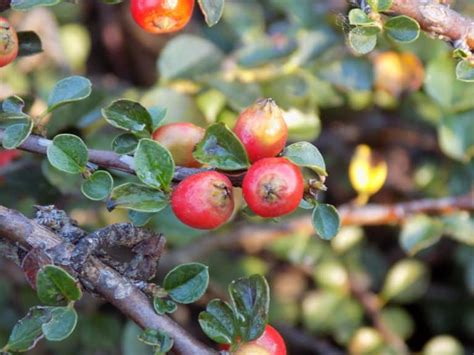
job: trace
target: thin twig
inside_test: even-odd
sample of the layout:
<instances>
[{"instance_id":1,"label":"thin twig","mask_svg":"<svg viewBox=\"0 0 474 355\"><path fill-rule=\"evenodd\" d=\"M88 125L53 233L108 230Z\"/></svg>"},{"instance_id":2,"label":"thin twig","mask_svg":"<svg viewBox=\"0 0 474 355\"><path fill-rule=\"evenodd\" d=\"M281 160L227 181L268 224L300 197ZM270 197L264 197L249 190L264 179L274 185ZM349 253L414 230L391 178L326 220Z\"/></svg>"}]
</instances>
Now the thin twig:
<instances>
[{"instance_id":1,"label":"thin twig","mask_svg":"<svg viewBox=\"0 0 474 355\"><path fill-rule=\"evenodd\" d=\"M200 354L207 355L218 353L204 345L195 339L184 329L168 317L159 315L153 309L149 299L126 278L113 269L104 264L92 255L84 265L80 278L84 283L93 286L94 290L117 308L123 313L143 328L150 328L163 330L174 339L174 350L181 354ZM34 248L50 249L64 243L64 240L51 231L33 221L16 211L0 206L0 235L9 241L20 245L27 250ZM69 243L65 243L63 250L65 254L73 252L74 246Z\"/></svg>"}]
</instances>

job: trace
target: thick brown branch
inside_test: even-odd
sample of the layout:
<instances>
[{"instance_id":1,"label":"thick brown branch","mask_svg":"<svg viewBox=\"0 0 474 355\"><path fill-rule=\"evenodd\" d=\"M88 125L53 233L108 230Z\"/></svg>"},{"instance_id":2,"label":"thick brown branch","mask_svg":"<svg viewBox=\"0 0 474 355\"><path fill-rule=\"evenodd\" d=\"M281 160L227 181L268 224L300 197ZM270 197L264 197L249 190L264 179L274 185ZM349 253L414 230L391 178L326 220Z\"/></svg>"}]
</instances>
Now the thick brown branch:
<instances>
[{"instance_id":1,"label":"thick brown branch","mask_svg":"<svg viewBox=\"0 0 474 355\"><path fill-rule=\"evenodd\" d=\"M474 20L463 16L451 9L448 5L442 4L438 1L416 0L393 0L390 10L393 13L406 15L415 19L423 30L440 38L449 41L455 45L461 45L465 43L471 51L474 50Z\"/></svg>"},{"instance_id":2,"label":"thick brown branch","mask_svg":"<svg viewBox=\"0 0 474 355\"><path fill-rule=\"evenodd\" d=\"M174 349L181 354L198 354L209 355L217 353L196 340L184 329L168 317L156 314L152 307L149 299L126 278L94 257L90 257L84 265L83 271L80 277L86 284L92 285L95 291L116 307L123 313L143 328L150 328L163 330L171 336L175 342ZM0 206L0 235L9 241L20 245L25 249L37 248L48 249L59 245L65 241L49 230L27 218L19 212ZM65 253L72 253L74 246L70 244L63 249Z\"/></svg>"},{"instance_id":3,"label":"thick brown branch","mask_svg":"<svg viewBox=\"0 0 474 355\"><path fill-rule=\"evenodd\" d=\"M97 165L103 168L117 170L134 175L135 171L133 161L133 157L126 155L122 155L109 151L89 149L88 152L89 158L89 162ZM46 155L47 147L52 144L51 140L36 135L32 135L25 140L25 142L18 147L18 149L39 154ZM189 176L200 172L209 170L211 169L201 169L182 167L177 166L175 170L174 179L176 181L180 181ZM234 186L240 186L243 178L243 173L223 173L228 176ZM2 143L4 138L4 129L0 129L0 143Z\"/></svg>"}]
</instances>

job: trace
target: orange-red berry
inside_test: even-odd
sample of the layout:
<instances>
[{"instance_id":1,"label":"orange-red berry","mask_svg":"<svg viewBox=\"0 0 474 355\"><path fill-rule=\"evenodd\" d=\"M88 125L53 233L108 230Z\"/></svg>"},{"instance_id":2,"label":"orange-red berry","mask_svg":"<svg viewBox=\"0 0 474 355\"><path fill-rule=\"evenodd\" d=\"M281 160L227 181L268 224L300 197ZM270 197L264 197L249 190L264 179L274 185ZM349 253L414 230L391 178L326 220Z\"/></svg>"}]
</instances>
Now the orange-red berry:
<instances>
[{"instance_id":1,"label":"orange-red berry","mask_svg":"<svg viewBox=\"0 0 474 355\"><path fill-rule=\"evenodd\" d=\"M10 24L7 19L0 17L0 68L9 64L17 57L19 44L17 34L14 28Z\"/></svg>"}]
</instances>

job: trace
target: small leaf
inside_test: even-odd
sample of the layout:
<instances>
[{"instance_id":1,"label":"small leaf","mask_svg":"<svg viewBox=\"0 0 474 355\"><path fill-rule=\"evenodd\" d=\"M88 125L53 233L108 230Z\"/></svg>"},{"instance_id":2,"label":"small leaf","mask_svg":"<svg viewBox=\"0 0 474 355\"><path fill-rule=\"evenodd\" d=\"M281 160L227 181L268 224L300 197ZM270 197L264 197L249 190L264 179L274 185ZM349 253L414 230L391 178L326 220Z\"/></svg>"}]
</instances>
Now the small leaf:
<instances>
[{"instance_id":1,"label":"small leaf","mask_svg":"<svg viewBox=\"0 0 474 355\"><path fill-rule=\"evenodd\" d=\"M31 31L22 31L17 33L19 43L18 56L29 56L43 52L42 43L39 37L35 32Z\"/></svg>"},{"instance_id":2,"label":"small leaf","mask_svg":"<svg viewBox=\"0 0 474 355\"><path fill-rule=\"evenodd\" d=\"M169 337L166 333L159 330L147 328L143 332L138 338L141 341L149 345L157 347L155 354L161 353L165 353L171 350L173 346L173 339Z\"/></svg>"},{"instance_id":3,"label":"small leaf","mask_svg":"<svg viewBox=\"0 0 474 355\"><path fill-rule=\"evenodd\" d=\"M438 242L443 233L443 227L440 221L432 219L425 215L417 215L407 219L403 225L400 236L400 244L405 251L411 255L413 255L422 250Z\"/></svg>"},{"instance_id":4,"label":"small leaf","mask_svg":"<svg viewBox=\"0 0 474 355\"><path fill-rule=\"evenodd\" d=\"M199 323L201 328L208 337L219 344L231 344L236 342L238 334L237 323L231 307L226 303L218 299L214 299L207 304L206 311L199 313Z\"/></svg>"},{"instance_id":5,"label":"small leaf","mask_svg":"<svg viewBox=\"0 0 474 355\"><path fill-rule=\"evenodd\" d=\"M36 282L36 288L39 299L44 303L50 305L56 305L64 301L68 302L79 300L82 296L81 290L76 280L64 270L62 268L52 265L45 266L38 272Z\"/></svg>"},{"instance_id":6,"label":"small leaf","mask_svg":"<svg viewBox=\"0 0 474 355\"><path fill-rule=\"evenodd\" d=\"M312 222L315 229L319 237L325 240L329 240L336 236L340 228L340 220L339 215L335 207L331 205L327 204L322 204L318 203L318 204L313 211L312 218Z\"/></svg>"},{"instance_id":7,"label":"small leaf","mask_svg":"<svg viewBox=\"0 0 474 355\"><path fill-rule=\"evenodd\" d=\"M42 324L42 331L46 339L50 341L61 341L69 337L76 327L78 316L74 308L70 307L52 307L51 310L51 319L46 323Z\"/></svg>"},{"instance_id":8,"label":"small leaf","mask_svg":"<svg viewBox=\"0 0 474 355\"><path fill-rule=\"evenodd\" d=\"M355 9L350 10L348 17L349 19L349 23L352 25L360 25L373 24L374 22L364 11L358 8L353 8Z\"/></svg>"},{"instance_id":9,"label":"small leaf","mask_svg":"<svg viewBox=\"0 0 474 355\"><path fill-rule=\"evenodd\" d=\"M393 17L386 21L384 25L384 29L389 37L396 41L403 42L407 43L415 41L418 37L420 33L420 26L417 21L407 16L403 15L399 16Z\"/></svg>"},{"instance_id":10,"label":"small leaf","mask_svg":"<svg viewBox=\"0 0 474 355\"><path fill-rule=\"evenodd\" d=\"M163 286L173 300L179 303L188 304L197 301L206 291L209 281L209 272L207 266L199 263L189 263L180 265L171 270L166 276L163 283Z\"/></svg>"},{"instance_id":11,"label":"small leaf","mask_svg":"<svg viewBox=\"0 0 474 355\"><path fill-rule=\"evenodd\" d=\"M174 161L170 152L164 147L156 141L149 139L141 139L134 156L134 161L137 177L144 183L157 189L168 189L173 178L175 167Z\"/></svg>"},{"instance_id":12,"label":"small leaf","mask_svg":"<svg viewBox=\"0 0 474 355\"><path fill-rule=\"evenodd\" d=\"M202 141L197 144L193 154L194 158L200 162L217 168L223 170L243 170L250 166L246 151L242 144L234 133L223 123L217 123L208 127Z\"/></svg>"},{"instance_id":13,"label":"small leaf","mask_svg":"<svg viewBox=\"0 0 474 355\"><path fill-rule=\"evenodd\" d=\"M470 64L468 60L463 60L458 63L456 67L456 76L458 80L468 82L474 82L474 64Z\"/></svg>"},{"instance_id":14,"label":"small leaf","mask_svg":"<svg viewBox=\"0 0 474 355\"><path fill-rule=\"evenodd\" d=\"M21 145L30 135L33 128L33 124L32 120L28 118L29 119L25 119L15 120L9 123L8 127L4 130L4 136L2 144L5 149L14 149Z\"/></svg>"},{"instance_id":15,"label":"small leaf","mask_svg":"<svg viewBox=\"0 0 474 355\"><path fill-rule=\"evenodd\" d=\"M140 227L145 226L151 219L155 214L155 213L142 212L131 210L130 211L129 209L128 216L130 220L135 226L139 226Z\"/></svg>"},{"instance_id":16,"label":"small leaf","mask_svg":"<svg viewBox=\"0 0 474 355\"><path fill-rule=\"evenodd\" d=\"M106 171L101 170L94 173L86 180L82 183L81 188L81 192L88 198L92 200L97 201L102 200L108 197L113 187L113 179L110 173Z\"/></svg>"},{"instance_id":17,"label":"small leaf","mask_svg":"<svg viewBox=\"0 0 474 355\"><path fill-rule=\"evenodd\" d=\"M76 174L84 172L88 161L88 152L87 147L79 137L71 134L61 134L54 137L52 144L49 145L47 149L47 156L50 163L59 170L72 174Z\"/></svg>"},{"instance_id":18,"label":"small leaf","mask_svg":"<svg viewBox=\"0 0 474 355\"><path fill-rule=\"evenodd\" d=\"M377 41L377 35L367 35L359 33L359 29L355 28L349 32L348 39L349 43L351 47L356 53L361 54L366 54L370 52L375 48Z\"/></svg>"},{"instance_id":19,"label":"small leaf","mask_svg":"<svg viewBox=\"0 0 474 355\"><path fill-rule=\"evenodd\" d=\"M22 113L23 108L24 108L25 104L24 100L21 97L17 96L10 96L3 101L2 105L2 109L4 112L11 113ZM17 118L23 118L23 116L19 117Z\"/></svg>"},{"instance_id":20,"label":"small leaf","mask_svg":"<svg viewBox=\"0 0 474 355\"><path fill-rule=\"evenodd\" d=\"M392 0L369 0L367 1L372 11L377 12L381 12L388 11L390 8L392 4Z\"/></svg>"},{"instance_id":21,"label":"small leaf","mask_svg":"<svg viewBox=\"0 0 474 355\"><path fill-rule=\"evenodd\" d=\"M153 124L151 114L139 103L134 101L123 99L118 99L106 108L102 109L102 113L108 123L115 127L129 131L139 133L146 131L152 134L152 126Z\"/></svg>"},{"instance_id":22,"label":"small leaf","mask_svg":"<svg viewBox=\"0 0 474 355\"><path fill-rule=\"evenodd\" d=\"M86 78L79 76L72 76L58 81L49 96L48 101L48 113L59 107L65 104L72 102L81 100L87 98L91 94L92 86L91 82Z\"/></svg>"},{"instance_id":23,"label":"small leaf","mask_svg":"<svg viewBox=\"0 0 474 355\"><path fill-rule=\"evenodd\" d=\"M308 142L298 142L290 145L286 147L282 153L282 157L283 156L295 164L302 167L307 167L313 170L317 173L321 175L327 176L326 168L323 156L321 154L317 148L312 144Z\"/></svg>"},{"instance_id":24,"label":"small leaf","mask_svg":"<svg viewBox=\"0 0 474 355\"><path fill-rule=\"evenodd\" d=\"M43 338L42 328L42 324L48 322L51 318L50 307L32 307L26 316L17 322L12 331L5 347L0 351L17 352L25 352L33 348L39 340Z\"/></svg>"},{"instance_id":25,"label":"small leaf","mask_svg":"<svg viewBox=\"0 0 474 355\"><path fill-rule=\"evenodd\" d=\"M205 20L208 26L211 27L218 23L223 13L225 2L225 0L198 0L199 5L203 14L204 14Z\"/></svg>"},{"instance_id":26,"label":"small leaf","mask_svg":"<svg viewBox=\"0 0 474 355\"><path fill-rule=\"evenodd\" d=\"M129 209L141 212L158 212L165 208L169 203L169 196L163 192L145 186L132 183L127 183L113 188L110 200L107 203L107 208L110 210L117 208Z\"/></svg>"},{"instance_id":27,"label":"small leaf","mask_svg":"<svg viewBox=\"0 0 474 355\"><path fill-rule=\"evenodd\" d=\"M153 305L155 310L158 314L163 315L166 313L171 313L175 312L177 308L177 304L175 302L157 297L155 297L153 301Z\"/></svg>"},{"instance_id":28,"label":"small leaf","mask_svg":"<svg viewBox=\"0 0 474 355\"><path fill-rule=\"evenodd\" d=\"M30 10L33 8L40 6L52 6L60 3L64 0L11 0L11 8L15 10L22 11Z\"/></svg>"},{"instance_id":29,"label":"small leaf","mask_svg":"<svg viewBox=\"0 0 474 355\"><path fill-rule=\"evenodd\" d=\"M124 133L115 137L112 142L112 148L116 153L121 154L129 154L134 152L138 144L138 138L134 135L130 133Z\"/></svg>"},{"instance_id":30,"label":"small leaf","mask_svg":"<svg viewBox=\"0 0 474 355\"><path fill-rule=\"evenodd\" d=\"M229 293L231 297L232 305L237 320L239 324L242 341L247 342L257 339L263 334L267 321L270 301L268 284L265 278L260 275L253 275L247 278L241 278L233 281L229 286Z\"/></svg>"}]
</instances>

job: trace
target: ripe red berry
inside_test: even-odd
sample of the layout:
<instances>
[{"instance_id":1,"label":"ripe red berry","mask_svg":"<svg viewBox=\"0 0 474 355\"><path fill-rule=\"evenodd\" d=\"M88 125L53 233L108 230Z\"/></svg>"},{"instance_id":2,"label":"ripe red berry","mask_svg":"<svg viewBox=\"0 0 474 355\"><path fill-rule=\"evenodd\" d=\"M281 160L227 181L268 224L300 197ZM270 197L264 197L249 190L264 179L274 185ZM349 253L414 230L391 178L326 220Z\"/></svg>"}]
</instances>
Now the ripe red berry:
<instances>
[{"instance_id":1,"label":"ripe red berry","mask_svg":"<svg viewBox=\"0 0 474 355\"><path fill-rule=\"evenodd\" d=\"M9 23L7 19L0 17L0 67L6 66L10 63L17 57L18 51L18 39L17 34L15 30Z\"/></svg>"},{"instance_id":2,"label":"ripe red berry","mask_svg":"<svg viewBox=\"0 0 474 355\"><path fill-rule=\"evenodd\" d=\"M191 123L170 123L156 129L152 136L154 140L159 142L170 151L176 164L177 165L187 167L199 167L202 165L197 161L195 160L192 154L196 145L204 136L205 130Z\"/></svg>"},{"instance_id":3,"label":"ripe red berry","mask_svg":"<svg viewBox=\"0 0 474 355\"><path fill-rule=\"evenodd\" d=\"M225 223L231 217L234 207L234 203L232 189L232 185L229 179L224 175L214 171L208 171L192 175L183 180L177 187L172 194L171 201L171 207L177 218L185 224L191 227L201 229L211 229L216 228Z\"/></svg>"},{"instance_id":4,"label":"ripe red berry","mask_svg":"<svg viewBox=\"0 0 474 355\"><path fill-rule=\"evenodd\" d=\"M286 347L284 341L282 337L276 329L269 325L267 325L264 332L261 337L251 342L240 345L234 355L287 355ZM228 350L230 345L223 345L220 347L224 350Z\"/></svg>"},{"instance_id":5,"label":"ripe red berry","mask_svg":"<svg viewBox=\"0 0 474 355\"><path fill-rule=\"evenodd\" d=\"M191 19L195 0L131 0L130 7L132 15L137 24L147 31L155 34L168 33L181 30L189 21Z\"/></svg>"},{"instance_id":6,"label":"ripe red berry","mask_svg":"<svg viewBox=\"0 0 474 355\"><path fill-rule=\"evenodd\" d=\"M0 150L0 167L3 166L8 165L9 163L20 155L20 151L18 150Z\"/></svg>"},{"instance_id":7,"label":"ripe red berry","mask_svg":"<svg viewBox=\"0 0 474 355\"><path fill-rule=\"evenodd\" d=\"M286 143L288 133L288 129L280 109L272 99L262 99L257 102L242 112L239 117L235 126L234 131L243 144L252 163L263 158L273 157L282 151Z\"/></svg>"},{"instance_id":8,"label":"ripe red berry","mask_svg":"<svg viewBox=\"0 0 474 355\"><path fill-rule=\"evenodd\" d=\"M298 206L303 196L304 188L303 176L299 168L284 158L266 158L258 161L251 166L244 178L242 186L244 198L250 209L258 215L264 217L278 217L289 213L295 210Z\"/></svg>"}]
</instances>

